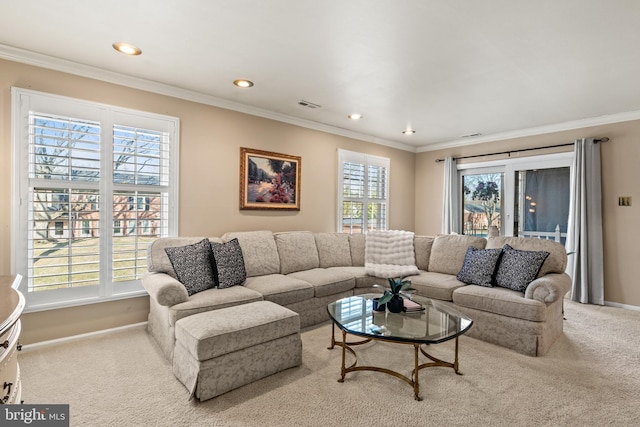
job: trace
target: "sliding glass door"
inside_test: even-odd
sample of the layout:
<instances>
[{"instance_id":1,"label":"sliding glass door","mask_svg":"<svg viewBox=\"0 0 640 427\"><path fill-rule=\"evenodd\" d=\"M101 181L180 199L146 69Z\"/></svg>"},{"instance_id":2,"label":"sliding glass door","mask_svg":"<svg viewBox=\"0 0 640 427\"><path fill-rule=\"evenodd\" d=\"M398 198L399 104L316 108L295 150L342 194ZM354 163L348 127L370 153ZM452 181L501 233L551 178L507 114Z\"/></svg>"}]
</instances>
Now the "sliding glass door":
<instances>
[{"instance_id":1,"label":"sliding glass door","mask_svg":"<svg viewBox=\"0 0 640 427\"><path fill-rule=\"evenodd\" d=\"M481 236L487 236L492 226L502 235L531 237L555 240L564 244L567 228L570 193L570 169L573 153L558 154L458 165L461 186L459 196L463 206L461 219L463 234Z\"/></svg>"},{"instance_id":2,"label":"sliding glass door","mask_svg":"<svg viewBox=\"0 0 640 427\"><path fill-rule=\"evenodd\" d=\"M558 168L519 170L514 175L516 192L515 198L517 215L514 224L514 235L519 236L550 239L565 243L569 210L570 176L570 167L562 167Z\"/></svg>"}]
</instances>

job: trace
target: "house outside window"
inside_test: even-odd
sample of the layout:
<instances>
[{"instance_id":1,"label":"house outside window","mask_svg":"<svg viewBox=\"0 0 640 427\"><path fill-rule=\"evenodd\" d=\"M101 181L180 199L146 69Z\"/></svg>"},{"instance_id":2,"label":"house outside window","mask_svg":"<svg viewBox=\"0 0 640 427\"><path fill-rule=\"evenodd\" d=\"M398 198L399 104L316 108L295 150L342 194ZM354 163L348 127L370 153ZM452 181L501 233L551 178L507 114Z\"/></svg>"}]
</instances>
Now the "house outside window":
<instances>
[{"instance_id":1,"label":"house outside window","mask_svg":"<svg viewBox=\"0 0 640 427\"><path fill-rule=\"evenodd\" d=\"M177 228L177 164L169 159L177 159L179 119L21 89L13 88L12 92L13 126L16 130L14 140L15 179L18 184L14 202L14 237L12 244L16 254L14 270L25 277L21 289L27 298L27 311L66 306L145 294L139 280L146 269L146 250L149 243L157 237L176 235ZM140 199L144 204L142 212L135 208ZM145 221L144 231L137 226Z\"/></svg>"},{"instance_id":2,"label":"house outside window","mask_svg":"<svg viewBox=\"0 0 640 427\"><path fill-rule=\"evenodd\" d=\"M339 163L338 168L339 172L338 179L338 232L354 234L377 230L388 230L388 196L390 159L344 150L338 150Z\"/></svg>"},{"instance_id":3,"label":"house outside window","mask_svg":"<svg viewBox=\"0 0 640 427\"><path fill-rule=\"evenodd\" d=\"M458 165L460 180L459 196L462 201L462 234L485 236L489 233L489 227L496 227L501 235L543 238L565 243L568 221L570 194L570 170L573 157L573 153L554 154Z\"/></svg>"}]
</instances>

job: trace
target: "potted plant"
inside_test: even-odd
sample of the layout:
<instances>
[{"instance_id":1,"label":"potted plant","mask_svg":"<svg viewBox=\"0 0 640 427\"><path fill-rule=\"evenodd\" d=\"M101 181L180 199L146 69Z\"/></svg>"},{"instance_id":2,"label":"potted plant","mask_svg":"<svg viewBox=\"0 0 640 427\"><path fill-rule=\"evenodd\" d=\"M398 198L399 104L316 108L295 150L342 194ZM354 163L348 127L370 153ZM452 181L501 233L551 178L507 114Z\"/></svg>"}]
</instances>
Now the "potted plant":
<instances>
[{"instance_id":1,"label":"potted plant","mask_svg":"<svg viewBox=\"0 0 640 427\"><path fill-rule=\"evenodd\" d=\"M377 301L378 306L384 305L385 303L390 312L399 313L403 310L404 305L402 295L401 297L401 292L410 288L412 280L401 277L396 279L392 278L388 278L390 289L386 289L379 285L373 285L376 287L384 289L384 294Z\"/></svg>"}]
</instances>

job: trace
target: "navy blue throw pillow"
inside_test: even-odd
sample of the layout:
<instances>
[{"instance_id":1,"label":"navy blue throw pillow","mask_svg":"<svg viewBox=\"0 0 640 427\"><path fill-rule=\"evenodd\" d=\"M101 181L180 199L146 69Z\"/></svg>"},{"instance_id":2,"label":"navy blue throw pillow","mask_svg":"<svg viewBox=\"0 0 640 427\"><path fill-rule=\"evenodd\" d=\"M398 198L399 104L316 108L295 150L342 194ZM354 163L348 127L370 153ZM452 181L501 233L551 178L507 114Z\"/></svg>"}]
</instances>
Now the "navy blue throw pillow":
<instances>
[{"instance_id":1,"label":"navy blue throw pillow","mask_svg":"<svg viewBox=\"0 0 640 427\"><path fill-rule=\"evenodd\" d=\"M463 266L457 276L458 280L468 284L472 284L487 287L492 287L495 272L497 263L503 249L480 249L473 247L469 247L466 253Z\"/></svg>"},{"instance_id":2,"label":"navy blue throw pillow","mask_svg":"<svg viewBox=\"0 0 640 427\"><path fill-rule=\"evenodd\" d=\"M528 284L535 280L544 262L550 253L546 251L527 251L514 249L509 245L505 245L502 250L503 251L496 275L496 285L502 287L522 292L526 290Z\"/></svg>"}]
</instances>

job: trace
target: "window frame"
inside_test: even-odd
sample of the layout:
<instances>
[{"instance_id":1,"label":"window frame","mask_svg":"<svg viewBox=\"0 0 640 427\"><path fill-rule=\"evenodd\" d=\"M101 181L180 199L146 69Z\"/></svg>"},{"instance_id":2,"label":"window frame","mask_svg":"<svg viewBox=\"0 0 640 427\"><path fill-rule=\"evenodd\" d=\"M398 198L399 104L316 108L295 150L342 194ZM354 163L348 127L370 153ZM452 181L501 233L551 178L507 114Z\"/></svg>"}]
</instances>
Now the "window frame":
<instances>
[{"instance_id":1,"label":"window frame","mask_svg":"<svg viewBox=\"0 0 640 427\"><path fill-rule=\"evenodd\" d=\"M506 236L513 236L514 230L514 215L518 214L514 211L515 201L515 190L514 175L516 171L534 169L548 169L566 167L570 167L570 176L573 176L573 165L574 153L572 151L557 153L487 161L483 162L464 163L456 165L458 172L458 181L457 196L461 201L463 200L462 189L463 176L487 173L503 173L503 195L502 206L504 207L503 218L501 225L500 234ZM462 205L458 220L461 227L462 226L463 214L464 210Z\"/></svg>"},{"instance_id":2,"label":"window frame","mask_svg":"<svg viewBox=\"0 0 640 427\"><path fill-rule=\"evenodd\" d=\"M343 185L344 185L344 166L345 162L357 163L364 165L364 197L360 198L352 198L363 203L363 209L368 209L368 204L372 202L378 202L383 201L386 206L386 212L384 224L384 229L389 230L390 202L389 186L391 173L390 166L391 160L389 158L351 151L343 149L338 149L338 160L337 201L337 232L343 233L343 205L345 201ZM386 168L386 178L384 186L384 190L386 197L383 199L374 199L369 197L369 189L368 170L369 166L378 166ZM363 214L364 223L362 229L362 234L366 234L369 229L369 224L368 215Z\"/></svg>"},{"instance_id":3,"label":"window frame","mask_svg":"<svg viewBox=\"0 0 640 427\"><path fill-rule=\"evenodd\" d=\"M139 280L116 282L117 290L111 280L113 276L114 218L109 212L113 212L113 195L120 189L128 187L129 191L159 191L165 193L170 201L166 209L166 218L162 218L168 236L175 236L178 232L178 212L179 118L25 89L12 87L11 92L13 157L12 162L13 189L12 202L12 256L11 263L12 271L26 278L21 284L20 289L26 298L25 312L30 312L116 300L147 295ZM63 289L29 292L28 268L29 264L29 186L37 186L37 179L29 177L30 158L29 149L29 122L31 113L56 115L100 122L100 179L96 188L100 195L98 206L100 211L108 213L99 221L100 276L98 285L72 287ZM113 130L115 125L157 130L166 134L170 142L166 160L168 168L168 183L156 186L140 184L131 185L115 183L113 179ZM56 182L43 187L55 187L64 183Z\"/></svg>"}]
</instances>

